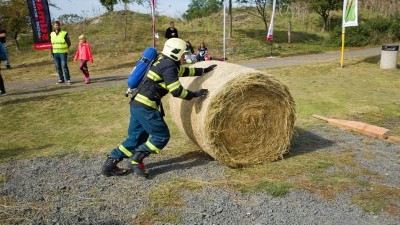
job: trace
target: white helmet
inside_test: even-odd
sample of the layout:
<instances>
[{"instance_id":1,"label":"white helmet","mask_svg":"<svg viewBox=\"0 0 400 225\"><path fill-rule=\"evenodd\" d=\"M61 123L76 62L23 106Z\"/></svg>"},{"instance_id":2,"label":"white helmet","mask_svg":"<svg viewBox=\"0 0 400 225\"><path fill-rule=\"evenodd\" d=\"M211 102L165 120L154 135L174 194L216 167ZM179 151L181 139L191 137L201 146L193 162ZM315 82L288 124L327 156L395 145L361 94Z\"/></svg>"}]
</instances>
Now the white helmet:
<instances>
[{"instance_id":1,"label":"white helmet","mask_svg":"<svg viewBox=\"0 0 400 225\"><path fill-rule=\"evenodd\" d=\"M162 54L174 60L175 61L179 61L181 57L183 54L188 52L186 49L186 43L184 40L177 38L170 38L165 42Z\"/></svg>"}]
</instances>

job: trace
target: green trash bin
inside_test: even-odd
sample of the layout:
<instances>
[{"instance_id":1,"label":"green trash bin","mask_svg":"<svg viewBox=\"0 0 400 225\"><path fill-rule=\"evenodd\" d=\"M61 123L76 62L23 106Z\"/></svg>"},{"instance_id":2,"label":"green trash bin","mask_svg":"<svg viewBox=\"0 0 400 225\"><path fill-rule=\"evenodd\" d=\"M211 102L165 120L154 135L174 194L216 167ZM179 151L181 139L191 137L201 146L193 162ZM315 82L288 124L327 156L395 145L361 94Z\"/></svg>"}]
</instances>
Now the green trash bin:
<instances>
[{"instance_id":1,"label":"green trash bin","mask_svg":"<svg viewBox=\"0 0 400 225\"><path fill-rule=\"evenodd\" d=\"M380 68L383 69L395 69L397 66L398 53L399 49L399 45L392 44L388 44L386 45L382 45L381 57L380 64Z\"/></svg>"}]
</instances>

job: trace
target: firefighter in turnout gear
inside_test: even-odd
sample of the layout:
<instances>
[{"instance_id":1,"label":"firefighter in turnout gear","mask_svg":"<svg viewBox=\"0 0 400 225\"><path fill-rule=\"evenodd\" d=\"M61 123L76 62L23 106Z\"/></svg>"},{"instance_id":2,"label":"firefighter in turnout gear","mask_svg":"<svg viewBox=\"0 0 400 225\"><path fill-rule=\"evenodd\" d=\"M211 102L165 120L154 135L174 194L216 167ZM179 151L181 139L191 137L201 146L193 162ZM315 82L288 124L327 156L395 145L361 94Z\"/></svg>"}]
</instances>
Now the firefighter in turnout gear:
<instances>
[{"instance_id":1,"label":"firefighter in turnout gear","mask_svg":"<svg viewBox=\"0 0 400 225\"><path fill-rule=\"evenodd\" d=\"M208 89L203 89L195 91L191 91L184 88L179 81L179 77L194 76L200 76L214 69L217 65L212 65L206 68L189 68L181 66L184 61L184 56L186 52L186 42L177 38L171 38L166 41L162 52L151 66L149 71L135 90L130 101L130 119L127 139L118 147L112 150L102 168L102 174L106 176L115 176L127 174L131 172L141 177L148 177L148 171L144 168L143 160L151 154L158 154L167 144L170 138L170 133L168 127L163 118L164 114L161 101L162 97L169 93L176 97L188 100L208 95ZM128 170L121 169L116 165L125 158L128 158Z\"/></svg>"}]
</instances>

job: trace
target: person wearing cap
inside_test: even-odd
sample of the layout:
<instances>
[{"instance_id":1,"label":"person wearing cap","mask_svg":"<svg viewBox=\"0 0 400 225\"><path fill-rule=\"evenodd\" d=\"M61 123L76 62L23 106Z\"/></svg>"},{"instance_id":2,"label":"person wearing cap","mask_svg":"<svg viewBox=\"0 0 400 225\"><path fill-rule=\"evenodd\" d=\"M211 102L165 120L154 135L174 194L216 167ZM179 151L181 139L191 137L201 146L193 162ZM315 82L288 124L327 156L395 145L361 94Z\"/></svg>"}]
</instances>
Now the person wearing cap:
<instances>
[{"instance_id":1,"label":"person wearing cap","mask_svg":"<svg viewBox=\"0 0 400 225\"><path fill-rule=\"evenodd\" d=\"M131 172L141 177L147 178L149 175L148 171L144 168L143 160L151 154L158 154L167 144L170 138L170 134L169 129L163 118L164 114L161 102L162 98L170 92L172 96L188 100L208 95L208 90L204 89L193 91L185 89L179 81L179 77L196 76L200 76L215 69L216 65L212 65L206 68L190 68L181 66L184 61L184 56L187 52L186 47L186 42L177 38L171 38L166 41L162 52L151 66L149 71L137 88L130 102L130 120L128 130L128 138L120 145L111 151L106 160L102 168L102 174L106 176L114 176L125 175ZM117 164L125 158L128 158L128 170L119 168Z\"/></svg>"}]
</instances>

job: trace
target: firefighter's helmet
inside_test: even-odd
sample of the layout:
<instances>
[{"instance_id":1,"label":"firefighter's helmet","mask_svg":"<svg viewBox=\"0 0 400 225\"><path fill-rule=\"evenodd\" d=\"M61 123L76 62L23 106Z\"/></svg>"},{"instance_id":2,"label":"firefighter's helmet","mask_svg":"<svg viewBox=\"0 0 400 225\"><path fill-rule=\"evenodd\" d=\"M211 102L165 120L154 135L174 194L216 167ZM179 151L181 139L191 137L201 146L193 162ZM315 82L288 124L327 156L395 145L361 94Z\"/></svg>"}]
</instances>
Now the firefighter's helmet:
<instances>
[{"instance_id":1,"label":"firefighter's helmet","mask_svg":"<svg viewBox=\"0 0 400 225\"><path fill-rule=\"evenodd\" d=\"M188 52L186 49L186 43L184 40L177 38L170 38L165 42L162 54L174 60L175 61L179 61L181 57L183 54Z\"/></svg>"}]
</instances>

